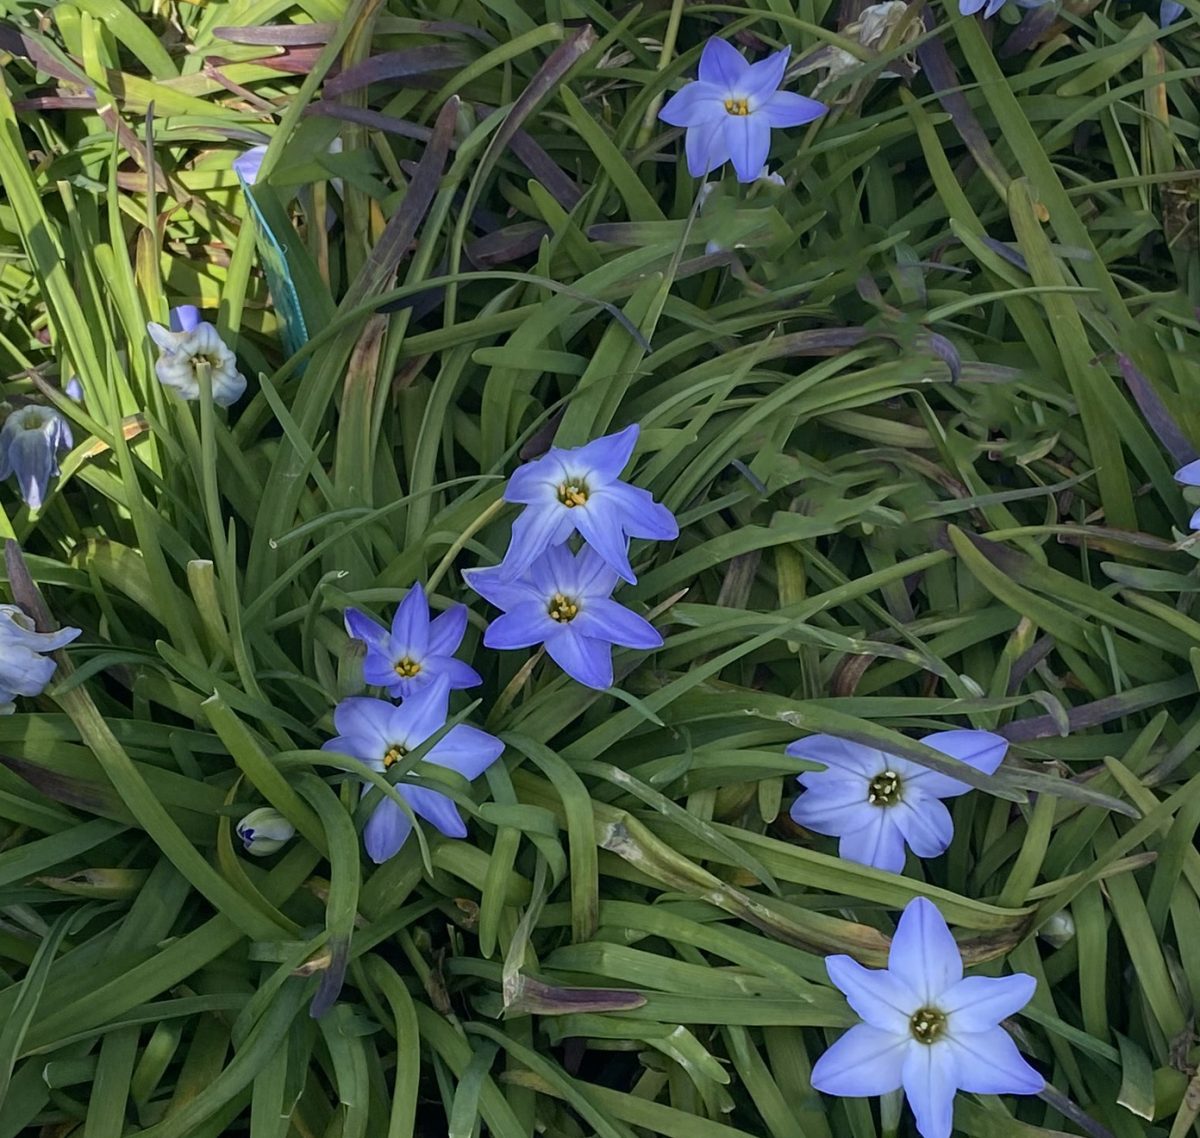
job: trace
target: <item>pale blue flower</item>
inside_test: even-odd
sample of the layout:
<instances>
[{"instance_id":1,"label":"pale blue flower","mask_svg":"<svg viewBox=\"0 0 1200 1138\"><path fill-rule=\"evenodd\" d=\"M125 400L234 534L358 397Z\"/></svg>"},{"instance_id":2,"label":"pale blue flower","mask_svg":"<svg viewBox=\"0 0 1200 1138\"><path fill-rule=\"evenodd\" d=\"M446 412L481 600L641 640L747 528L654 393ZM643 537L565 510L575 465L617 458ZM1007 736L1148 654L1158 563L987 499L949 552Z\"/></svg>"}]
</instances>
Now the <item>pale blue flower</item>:
<instances>
[{"instance_id":1,"label":"pale blue flower","mask_svg":"<svg viewBox=\"0 0 1200 1138\"><path fill-rule=\"evenodd\" d=\"M349 635L364 642L368 649L362 666L365 683L384 688L394 697L403 699L443 674L449 679L451 689L468 688L481 683L481 677L472 667L454 657L466 630L467 612L465 605L456 604L432 620L424 589L416 582L397 608L389 631L360 610L349 607L344 613L345 626Z\"/></svg>"},{"instance_id":2,"label":"pale blue flower","mask_svg":"<svg viewBox=\"0 0 1200 1138\"><path fill-rule=\"evenodd\" d=\"M1035 977L1019 973L999 978L965 977L958 947L937 907L921 896L906 905L893 938L886 971L866 969L845 954L826 957L827 974L863 1022L847 1031L813 1066L811 1081L815 1089L842 1097L867 1097L886 1094L903 1088L923 1138L949 1138L953 1127L953 1101L958 1089L978 1094L1037 1094L1044 1086L1044 1078L1024 1060L1000 1021L1022 1009L1035 994Z\"/></svg>"},{"instance_id":3,"label":"pale blue flower","mask_svg":"<svg viewBox=\"0 0 1200 1138\"><path fill-rule=\"evenodd\" d=\"M295 835L295 828L280 812L270 807L261 807L250 812L237 823L236 831L247 852L255 856L266 856L281 849Z\"/></svg>"},{"instance_id":4,"label":"pale blue flower","mask_svg":"<svg viewBox=\"0 0 1200 1138\"><path fill-rule=\"evenodd\" d=\"M1159 20L1160 26L1165 28L1177 20L1186 10L1185 6L1177 0L1160 0Z\"/></svg>"},{"instance_id":5,"label":"pale blue flower","mask_svg":"<svg viewBox=\"0 0 1200 1138\"><path fill-rule=\"evenodd\" d=\"M384 700L356 697L343 700L334 710L334 722L339 735L325 743L322 748L355 757L380 774L434 735L447 721L450 681L444 673L397 705ZM500 757L504 746L499 739L473 726L457 723L427 752L423 761L450 769L472 781ZM364 843L368 854L377 865L397 854L411 832L412 824L402 807L386 796L376 806L364 829ZM445 836L465 838L467 830L452 799L438 790L402 781L393 787L417 815L427 820Z\"/></svg>"},{"instance_id":6,"label":"pale blue flower","mask_svg":"<svg viewBox=\"0 0 1200 1138\"><path fill-rule=\"evenodd\" d=\"M258 145L249 149L232 161L232 168L244 182L251 186L255 185L259 173L267 150L267 145Z\"/></svg>"},{"instance_id":7,"label":"pale blue flower","mask_svg":"<svg viewBox=\"0 0 1200 1138\"><path fill-rule=\"evenodd\" d=\"M58 664L48 654L63 648L81 634L81 629L66 627L52 633L38 633L33 622L17 605L0 604L0 714L12 714L16 695L31 697L41 694L53 676Z\"/></svg>"},{"instance_id":8,"label":"pale blue flower","mask_svg":"<svg viewBox=\"0 0 1200 1138\"><path fill-rule=\"evenodd\" d=\"M15 474L22 498L31 508L39 509L45 501L51 479L59 474L58 456L59 450L68 449L73 445L72 432L65 418L56 410L45 406L29 404L11 412L0 430L0 481Z\"/></svg>"},{"instance_id":9,"label":"pale blue flower","mask_svg":"<svg viewBox=\"0 0 1200 1138\"><path fill-rule=\"evenodd\" d=\"M245 391L246 381L238 370L235 355L223 342L214 326L199 319L199 311L193 306L182 306L172 310L169 329L153 322L147 325L148 333L161 352L155 366L158 380L187 400L198 399L201 388L197 365L207 365L211 378L213 401L220 406L227 406L237 401Z\"/></svg>"},{"instance_id":10,"label":"pale blue flower","mask_svg":"<svg viewBox=\"0 0 1200 1138\"><path fill-rule=\"evenodd\" d=\"M828 110L824 104L796 93L780 91L789 57L788 47L752 65L732 45L716 37L706 42L699 64L698 79L674 94L659 111L659 118L671 125L686 128L685 147L688 170L693 177L701 177L731 161L740 182L756 181L768 158L771 129L800 126L817 118Z\"/></svg>"},{"instance_id":11,"label":"pale blue flower","mask_svg":"<svg viewBox=\"0 0 1200 1138\"><path fill-rule=\"evenodd\" d=\"M546 551L520 580L510 579L502 566L464 571L468 586L505 612L490 623L483 638L486 647L501 649L520 649L543 643L548 654L575 680L592 688L605 689L613 684L612 645L648 650L662 646L662 637L645 619L610 598L618 579L617 575L591 546L584 546L576 556L564 545Z\"/></svg>"},{"instance_id":12,"label":"pale blue flower","mask_svg":"<svg viewBox=\"0 0 1200 1138\"><path fill-rule=\"evenodd\" d=\"M505 500L527 506L513 524L511 542L500 567L504 575L517 578L549 548L564 543L576 530L618 575L633 584L636 580L627 554L628 537L669 540L679 535L675 517L647 491L622 481L619 476L631 458L639 431L637 424L574 449L551 448L547 454L518 468L510 478L504 494Z\"/></svg>"},{"instance_id":13,"label":"pale blue flower","mask_svg":"<svg viewBox=\"0 0 1200 1138\"><path fill-rule=\"evenodd\" d=\"M840 838L839 853L843 858L899 874L904 868L906 843L918 857L934 857L945 851L954 835L951 815L941 800L967 793L971 785L895 755L828 735L813 735L789 745L786 754L824 764L825 770L803 772L797 779L805 789L790 809L792 820L813 831ZM921 742L989 775L994 772L1003 760L1008 744L1003 737L986 731L963 729L925 735Z\"/></svg>"}]
</instances>

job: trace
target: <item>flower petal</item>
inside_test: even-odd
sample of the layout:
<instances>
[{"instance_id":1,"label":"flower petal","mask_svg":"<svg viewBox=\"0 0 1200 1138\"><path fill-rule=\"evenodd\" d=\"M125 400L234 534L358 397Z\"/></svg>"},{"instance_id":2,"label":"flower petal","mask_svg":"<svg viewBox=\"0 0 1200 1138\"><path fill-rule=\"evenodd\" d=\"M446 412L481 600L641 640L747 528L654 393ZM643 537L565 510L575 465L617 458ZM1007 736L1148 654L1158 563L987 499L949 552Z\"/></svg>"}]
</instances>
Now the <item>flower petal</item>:
<instances>
[{"instance_id":1,"label":"flower petal","mask_svg":"<svg viewBox=\"0 0 1200 1138\"><path fill-rule=\"evenodd\" d=\"M872 816L863 815L863 826L842 832L839 844L839 854L842 858L889 872L898 874L903 872L906 857L904 839L887 809L871 806Z\"/></svg>"},{"instance_id":2,"label":"flower petal","mask_svg":"<svg viewBox=\"0 0 1200 1138\"><path fill-rule=\"evenodd\" d=\"M988 731L969 729L957 729L935 733L922 737L921 742L986 774L992 774L1000 765L1007 751L1008 743L1003 737ZM955 797L973 789L968 783L915 764L910 765L919 768L907 774L907 781L919 785L923 792L941 798Z\"/></svg>"},{"instance_id":3,"label":"flower petal","mask_svg":"<svg viewBox=\"0 0 1200 1138\"><path fill-rule=\"evenodd\" d=\"M412 692L401 706L395 709L391 726L394 737L388 740L389 744L402 743L411 750L434 734L444 725L448 714L449 680L444 676L437 676L428 684Z\"/></svg>"},{"instance_id":4,"label":"flower petal","mask_svg":"<svg viewBox=\"0 0 1200 1138\"><path fill-rule=\"evenodd\" d=\"M574 510L567 508L555 498L550 503L527 506L513 522L510 543L499 568L510 577L517 577L530 567L543 552L566 541L575 528Z\"/></svg>"},{"instance_id":5,"label":"flower petal","mask_svg":"<svg viewBox=\"0 0 1200 1138\"><path fill-rule=\"evenodd\" d=\"M430 823L440 832L448 837L461 838L467 836L467 829L453 801L443 793L426 788L409 784L397 784L396 789L411 805L415 813Z\"/></svg>"},{"instance_id":6,"label":"flower petal","mask_svg":"<svg viewBox=\"0 0 1200 1138\"><path fill-rule=\"evenodd\" d=\"M490 603L503 610L509 610L519 604L537 600L538 595L528 580L512 577L504 567L498 565L464 570L464 579L470 588Z\"/></svg>"},{"instance_id":7,"label":"flower petal","mask_svg":"<svg viewBox=\"0 0 1200 1138\"><path fill-rule=\"evenodd\" d=\"M837 778L827 783L816 782L822 775L813 773L813 781L791 806L790 815L795 822L817 833L838 836L874 823L881 810L865 801L865 785L860 781Z\"/></svg>"},{"instance_id":8,"label":"flower petal","mask_svg":"<svg viewBox=\"0 0 1200 1138\"><path fill-rule=\"evenodd\" d=\"M355 743L355 749L349 752L364 760L372 760L382 755L387 748L390 723L394 705L386 701L367 697L352 697L343 700L336 705L333 715L335 726L340 735Z\"/></svg>"},{"instance_id":9,"label":"flower petal","mask_svg":"<svg viewBox=\"0 0 1200 1138\"><path fill-rule=\"evenodd\" d=\"M962 979L942 995L938 1006L951 1017L951 1027L953 1034L987 1032L1005 1018L1016 1013L1030 1002L1036 989L1036 979L1029 974L1018 973L1002 977L973 976Z\"/></svg>"},{"instance_id":10,"label":"flower petal","mask_svg":"<svg viewBox=\"0 0 1200 1138\"><path fill-rule=\"evenodd\" d=\"M627 542L622 525L622 514L618 505L611 499L598 497L571 511L577 528L588 544L617 574L631 584L637 582L628 558Z\"/></svg>"},{"instance_id":11,"label":"flower petal","mask_svg":"<svg viewBox=\"0 0 1200 1138\"><path fill-rule=\"evenodd\" d=\"M718 122L725 116L725 98L720 89L710 84L697 81L684 86L669 98L657 116L670 126L698 127L705 123Z\"/></svg>"},{"instance_id":12,"label":"flower petal","mask_svg":"<svg viewBox=\"0 0 1200 1138\"><path fill-rule=\"evenodd\" d=\"M631 424L620 431L596 439L574 450L562 452L564 465L574 472L582 472L585 477L600 483L617 480L632 457L640 432L638 424Z\"/></svg>"},{"instance_id":13,"label":"flower petal","mask_svg":"<svg viewBox=\"0 0 1200 1138\"><path fill-rule=\"evenodd\" d=\"M760 105L768 100L777 92L785 73L790 55L790 47L785 47L748 67L737 87L736 94L749 100L752 111L760 109Z\"/></svg>"},{"instance_id":14,"label":"flower petal","mask_svg":"<svg viewBox=\"0 0 1200 1138\"><path fill-rule=\"evenodd\" d=\"M749 183L756 180L760 171L766 162L770 148L770 120L760 112L753 112L747 115L727 115L723 128L724 140L738 179L741 183Z\"/></svg>"},{"instance_id":15,"label":"flower petal","mask_svg":"<svg viewBox=\"0 0 1200 1138\"><path fill-rule=\"evenodd\" d=\"M398 606L392 621L390 649L396 659L407 657L419 661L426 655L429 639L429 608L422 585L417 581L408 592Z\"/></svg>"},{"instance_id":16,"label":"flower petal","mask_svg":"<svg viewBox=\"0 0 1200 1138\"><path fill-rule=\"evenodd\" d=\"M1182 484L1191 485L1200 485L1200 458L1187 464L1175 472L1174 479Z\"/></svg>"},{"instance_id":17,"label":"flower petal","mask_svg":"<svg viewBox=\"0 0 1200 1138\"><path fill-rule=\"evenodd\" d=\"M169 315L170 327L172 331L187 333L191 332L202 322L199 307L192 305L182 305L170 310Z\"/></svg>"},{"instance_id":18,"label":"flower petal","mask_svg":"<svg viewBox=\"0 0 1200 1138\"><path fill-rule=\"evenodd\" d=\"M578 633L591 638L631 648L647 650L662 647L663 639L656 629L642 617L613 600L601 598L588 601L582 606L578 615L572 623Z\"/></svg>"},{"instance_id":19,"label":"flower petal","mask_svg":"<svg viewBox=\"0 0 1200 1138\"><path fill-rule=\"evenodd\" d=\"M814 1088L825 1093L846 1097L865 1097L885 1094L900 1088L905 1057L910 1048L911 1037L895 1035L864 1023L851 1028L818 1059L812 1070L811 1083Z\"/></svg>"},{"instance_id":20,"label":"flower petal","mask_svg":"<svg viewBox=\"0 0 1200 1138\"><path fill-rule=\"evenodd\" d=\"M349 636L362 641L370 648L384 651L388 638L388 632L383 626L360 610L348 607L344 612L344 622L346 631Z\"/></svg>"},{"instance_id":21,"label":"flower petal","mask_svg":"<svg viewBox=\"0 0 1200 1138\"><path fill-rule=\"evenodd\" d=\"M909 789L901 801L888 808L893 822L915 855L922 858L937 857L946 850L953 838L953 824L950 813L940 799L915 789Z\"/></svg>"},{"instance_id":22,"label":"flower petal","mask_svg":"<svg viewBox=\"0 0 1200 1138\"><path fill-rule=\"evenodd\" d=\"M435 669L438 673L447 675L452 690L469 688L482 683L482 677L474 668L454 657L430 657L429 662L430 668Z\"/></svg>"},{"instance_id":23,"label":"flower petal","mask_svg":"<svg viewBox=\"0 0 1200 1138\"><path fill-rule=\"evenodd\" d=\"M826 969L831 981L846 997L848 1003L864 1022L883 1031L903 1036L909 1035L909 1020L920 1006L920 999L902 979L889 971L867 969L845 954L826 957Z\"/></svg>"},{"instance_id":24,"label":"flower petal","mask_svg":"<svg viewBox=\"0 0 1200 1138\"><path fill-rule=\"evenodd\" d=\"M730 158L725 139L723 122L712 122L688 128L685 135L685 152L689 174L693 177L699 178L720 167Z\"/></svg>"},{"instance_id":25,"label":"flower petal","mask_svg":"<svg viewBox=\"0 0 1200 1138\"><path fill-rule=\"evenodd\" d=\"M915 1117L918 1131L923 1138L950 1138L953 1127L953 1102L958 1083L958 1074L954 1051L943 1045L928 1045L916 1044L907 1050L902 1069L902 1079L905 1092Z\"/></svg>"},{"instance_id":26,"label":"flower petal","mask_svg":"<svg viewBox=\"0 0 1200 1138\"><path fill-rule=\"evenodd\" d=\"M563 469L558 457L562 452L552 451L546 455L517 467L510 476L503 495L505 501L524 504L544 504L554 501L556 486L563 478Z\"/></svg>"},{"instance_id":27,"label":"flower petal","mask_svg":"<svg viewBox=\"0 0 1200 1138\"><path fill-rule=\"evenodd\" d=\"M1161 0L1159 14L1160 27L1167 27L1180 17L1186 10L1185 6L1177 0Z\"/></svg>"},{"instance_id":28,"label":"flower petal","mask_svg":"<svg viewBox=\"0 0 1200 1138\"><path fill-rule=\"evenodd\" d=\"M602 556L588 545L584 545L573 558L564 549L563 558L570 563L563 584L570 584L576 595L594 600L609 598L619 580L618 575Z\"/></svg>"},{"instance_id":29,"label":"flower petal","mask_svg":"<svg viewBox=\"0 0 1200 1138\"><path fill-rule=\"evenodd\" d=\"M384 798L377 805L364 827L363 835L365 849L374 863L380 864L388 860L400 850L412 830L412 822L399 805L390 799Z\"/></svg>"},{"instance_id":30,"label":"flower petal","mask_svg":"<svg viewBox=\"0 0 1200 1138\"><path fill-rule=\"evenodd\" d=\"M544 604L529 602L515 607L509 612L498 617L491 622L485 632L483 642L486 647L501 650L510 650L532 647L557 634L561 626L551 619Z\"/></svg>"},{"instance_id":31,"label":"flower petal","mask_svg":"<svg viewBox=\"0 0 1200 1138\"><path fill-rule=\"evenodd\" d=\"M1013 1040L1003 1028L998 1026L978 1033L953 1033L944 1044L954 1052L958 1084L962 1089L979 1094L1036 1094L1042 1090L1046 1080L1020 1054Z\"/></svg>"},{"instance_id":32,"label":"flower petal","mask_svg":"<svg viewBox=\"0 0 1200 1138\"><path fill-rule=\"evenodd\" d=\"M786 754L792 757L801 758L821 763L832 769L837 769L869 779L882 772L887 766L886 758L877 749L825 734L815 734L796 741L786 748Z\"/></svg>"},{"instance_id":33,"label":"flower petal","mask_svg":"<svg viewBox=\"0 0 1200 1138\"><path fill-rule=\"evenodd\" d=\"M750 68L750 66L740 52L729 43L717 37L713 37L707 41L702 51L698 69L699 80L707 84L711 84L730 94L734 93Z\"/></svg>"},{"instance_id":34,"label":"flower petal","mask_svg":"<svg viewBox=\"0 0 1200 1138\"><path fill-rule=\"evenodd\" d=\"M466 607L461 604L456 604L441 613L430 622L428 630L427 649L428 656L442 656L451 657L459 647L466 629L468 616Z\"/></svg>"},{"instance_id":35,"label":"flower petal","mask_svg":"<svg viewBox=\"0 0 1200 1138\"><path fill-rule=\"evenodd\" d=\"M625 532L631 537L658 540L672 540L678 536L678 525L671 511L656 501L648 491L622 482L617 482L604 488L601 492L606 499L611 498L619 503Z\"/></svg>"},{"instance_id":36,"label":"flower petal","mask_svg":"<svg viewBox=\"0 0 1200 1138\"><path fill-rule=\"evenodd\" d=\"M610 646L600 641L579 635L568 627L562 629L560 633L547 639L545 643L546 651L566 673L578 682L592 688L603 690L613 686L613 673Z\"/></svg>"},{"instance_id":37,"label":"flower petal","mask_svg":"<svg viewBox=\"0 0 1200 1138\"><path fill-rule=\"evenodd\" d=\"M772 128L787 128L806 124L824 115L828 109L825 104L797 93L780 91L773 95L759 110L766 118Z\"/></svg>"},{"instance_id":38,"label":"flower petal","mask_svg":"<svg viewBox=\"0 0 1200 1138\"><path fill-rule=\"evenodd\" d=\"M979 11L988 0L959 0L959 8L960 14L965 16L974 14Z\"/></svg>"},{"instance_id":39,"label":"flower petal","mask_svg":"<svg viewBox=\"0 0 1200 1138\"><path fill-rule=\"evenodd\" d=\"M504 749L503 741L469 724L457 724L427 753L426 760L461 774L467 780L472 781L500 757Z\"/></svg>"},{"instance_id":40,"label":"flower petal","mask_svg":"<svg viewBox=\"0 0 1200 1138\"><path fill-rule=\"evenodd\" d=\"M918 897L909 902L902 914L892 941L889 957L889 970L903 978L926 1004L938 1003L945 991L962 980L962 961L957 944L938 908L926 898Z\"/></svg>"}]
</instances>

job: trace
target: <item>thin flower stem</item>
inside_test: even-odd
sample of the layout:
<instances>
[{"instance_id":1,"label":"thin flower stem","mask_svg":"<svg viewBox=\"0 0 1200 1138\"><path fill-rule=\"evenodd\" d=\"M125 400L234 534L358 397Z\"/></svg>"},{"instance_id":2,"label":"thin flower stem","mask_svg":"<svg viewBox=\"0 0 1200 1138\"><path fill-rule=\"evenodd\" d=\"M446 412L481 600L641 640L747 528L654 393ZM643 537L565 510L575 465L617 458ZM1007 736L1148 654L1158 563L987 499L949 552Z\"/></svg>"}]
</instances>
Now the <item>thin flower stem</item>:
<instances>
[{"instance_id":1,"label":"thin flower stem","mask_svg":"<svg viewBox=\"0 0 1200 1138\"><path fill-rule=\"evenodd\" d=\"M482 512L453 542L442 559L429 577L426 587L427 592L432 594L454 560L474 534L490 522L507 505L503 499L497 499Z\"/></svg>"},{"instance_id":2,"label":"thin flower stem","mask_svg":"<svg viewBox=\"0 0 1200 1138\"><path fill-rule=\"evenodd\" d=\"M660 73L668 67L673 56L684 7L684 0L673 0L656 70ZM648 144L655 128L658 113L664 101L665 92L660 92L648 106L635 143L635 149L640 149Z\"/></svg>"}]
</instances>

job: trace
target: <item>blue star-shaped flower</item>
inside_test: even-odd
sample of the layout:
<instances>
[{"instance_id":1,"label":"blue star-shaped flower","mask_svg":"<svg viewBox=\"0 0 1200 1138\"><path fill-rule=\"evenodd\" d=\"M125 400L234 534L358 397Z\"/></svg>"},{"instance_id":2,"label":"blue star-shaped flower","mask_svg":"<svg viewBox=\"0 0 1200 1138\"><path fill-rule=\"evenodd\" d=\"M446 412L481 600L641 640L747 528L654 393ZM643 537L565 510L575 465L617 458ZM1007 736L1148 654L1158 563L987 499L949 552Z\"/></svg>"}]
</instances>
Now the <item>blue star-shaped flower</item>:
<instances>
[{"instance_id":1,"label":"blue star-shaped flower","mask_svg":"<svg viewBox=\"0 0 1200 1138\"><path fill-rule=\"evenodd\" d=\"M732 45L716 37L706 42L699 64L698 78L670 98L658 114L661 119L671 125L686 128L685 147L688 170L693 177L702 177L731 160L739 182L754 182L763 170L770 149L770 129L803 125L826 113L826 105L796 93L780 91L791 49L783 49L752 65Z\"/></svg>"},{"instance_id":2,"label":"blue star-shaped flower","mask_svg":"<svg viewBox=\"0 0 1200 1138\"><path fill-rule=\"evenodd\" d=\"M1037 1094L1044 1086L1044 1078L1024 1060L1000 1021L1024 1007L1034 995L1036 980L1023 973L1002 977L965 977L958 947L937 907L920 896L906 905L893 938L886 971L866 969L845 954L826 957L828 976L863 1022L849 1029L812 1067L812 1087L840 1097L865 1097L885 1094L903 1088L923 1138L950 1138L953 1125L953 1099L959 1089L978 1094Z\"/></svg>"},{"instance_id":3,"label":"blue star-shaped flower","mask_svg":"<svg viewBox=\"0 0 1200 1138\"><path fill-rule=\"evenodd\" d=\"M827 735L813 735L788 746L786 754L826 764L824 770L803 772L797 779L805 789L789 811L794 821L818 833L840 837L839 855L847 859L898 874L904 869L906 843L918 857L934 857L945 851L953 837L953 820L941 800L967 793L971 785L897 756L863 745ZM1004 737L982 730L962 729L933 733L920 741L989 775L994 772L1003 760L1008 744Z\"/></svg>"},{"instance_id":4,"label":"blue star-shaped flower","mask_svg":"<svg viewBox=\"0 0 1200 1138\"><path fill-rule=\"evenodd\" d=\"M504 493L505 500L527 506L513 524L511 543L500 567L506 577L517 578L549 548L564 543L576 530L617 574L632 584L636 581L626 549L629 537L669 540L679 535L675 517L647 491L622 481L619 476L631 457L640 429L634 424L623 430L574 449L551 448L546 455L515 470Z\"/></svg>"},{"instance_id":5,"label":"blue star-shaped flower","mask_svg":"<svg viewBox=\"0 0 1200 1138\"><path fill-rule=\"evenodd\" d=\"M612 645L652 650L663 644L660 634L644 619L610 598L618 578L610 566L588 545L574 556L565 545L546 551L521 579L509 579L502 566L465 571L468 586L505 612L490 623L483 640L487 648L520 649L543 643L548 654L576 681L599 690L613 684Z\"/></svg>"},{"instance_id":6,"label":"blue star-shaped flower","mask_svg":"<svg viewBox=\"0 0 1200 1138\"><path fill-rule=\"evenodd\" d=\"M392 697L406 698L441 675L448 677L450 689L467 688L481 683L481 677L471 666L453 657L463 638L467 621L467 611L464 605L456 604L432 620L426 596L420 583L415 583L396 609L390 631L358 609L348 608L343 616L348 635L365 642L367 650L363 665L364 679L368 684L385 688Z\"/></svg>"},{"instance_id":7,"label":"blue star-shaped flower","mask_svg":"<svg viewBox=\"0 0 1200 1138\"><path fill-rule=\"evenodd\" d=\"M446 675L439 675L429 684L409 696L399 707L385 700L359 697L345 699L334 709L334 722L339 734L322 747L356 758L380 774L435 734L446 723L450 685ZM426 753L424 761L450 769L472 781L501 756L504 745L499 739L471 725L456 724ZM398 853L411 832L412 822L400 806L386 796L376 806L364 829L364 845L373 862L382 863ZM415 812L448 837L466 837L467 829L453 801L440 791L402 781L394 786Z\"/></svg>"}]
</instances>

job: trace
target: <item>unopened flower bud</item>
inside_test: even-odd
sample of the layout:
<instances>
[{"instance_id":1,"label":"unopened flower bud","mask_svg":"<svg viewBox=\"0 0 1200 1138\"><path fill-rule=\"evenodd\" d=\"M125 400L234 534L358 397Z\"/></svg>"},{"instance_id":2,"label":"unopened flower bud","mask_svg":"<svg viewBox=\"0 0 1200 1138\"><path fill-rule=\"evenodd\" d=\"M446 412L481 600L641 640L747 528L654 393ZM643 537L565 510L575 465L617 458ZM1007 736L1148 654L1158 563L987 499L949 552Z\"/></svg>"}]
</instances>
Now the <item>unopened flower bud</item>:
<instances>
[{"instance_id":1,"label":"unopened flower bud","mask_svg":"<svg viewBox=\"0 0 1200 1138\"><path fill-rule=\"evenodd\" d=\"M295 835L295 829L289 821L275 809L270 807L261 807L251 812L240 820L236 827L238 836L242 841L246 851L254 856L266 856L279 850Z\"/></svg>"}]
</instances>

